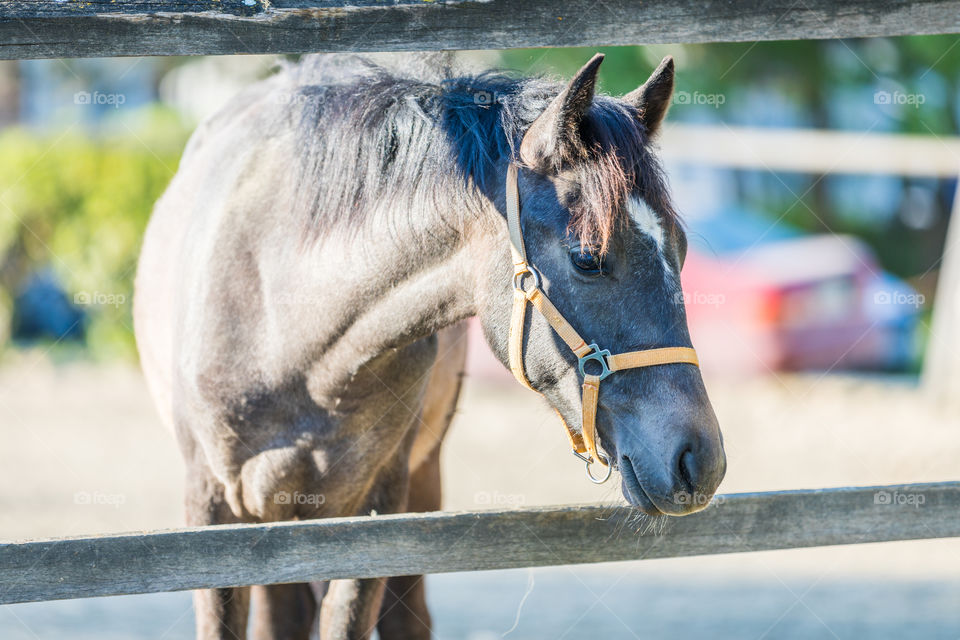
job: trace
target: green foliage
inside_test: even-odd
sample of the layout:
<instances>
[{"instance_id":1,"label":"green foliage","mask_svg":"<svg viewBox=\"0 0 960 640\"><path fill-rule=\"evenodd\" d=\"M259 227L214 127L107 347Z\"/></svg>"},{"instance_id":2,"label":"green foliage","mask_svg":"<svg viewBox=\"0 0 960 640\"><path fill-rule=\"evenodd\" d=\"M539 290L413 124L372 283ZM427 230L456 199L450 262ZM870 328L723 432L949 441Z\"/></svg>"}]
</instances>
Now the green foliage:
<instances>
[{"instance_id":1,"label":"green foliage","mask_svg":"<svg viewBox=\"0 0 960 640\"><path fill-rule=\"evenodd\" d=\"M524 73L542 73L567 79L598 50L606 55L599 77L601 91L620 96L640 85L664 55L673 55L677 62L677 91L724 94L725 100L714 108L722 121L756 125L757 109L744 108L744 96L763 89L779 94L804 126L837 128L886 130L931 135L956 135L958 128L957 94L960 89L960 49L956 35L844 40L798 41L621 47L510 50L501 55L502 66ZM875 90L900 91L921 96L922 103L875 109L876 118L846 122L833 111L842 103L864 99L872 104ZM696 119L698 104L675 102L670 118L677 120Z\"/></svg>"},{"instance_id":2,"label":"green foliage","mask_svg":"<svg viewBox=\"0 0 960 640\"><path fill-rule=\"evenodd\" d=\"M87 345L94 358L135 357L131 316L132 286L142 234L153 206L175 172L188 133L170 112L155 108L146 110L119 132L96 137L77 131L38 134L22 129L10 129L0 133L0 329L6 334L9 323L11 299L32 271L49 267L59 278L72 298L86 304L88 319Z\"/></svg>"}]
</instances>

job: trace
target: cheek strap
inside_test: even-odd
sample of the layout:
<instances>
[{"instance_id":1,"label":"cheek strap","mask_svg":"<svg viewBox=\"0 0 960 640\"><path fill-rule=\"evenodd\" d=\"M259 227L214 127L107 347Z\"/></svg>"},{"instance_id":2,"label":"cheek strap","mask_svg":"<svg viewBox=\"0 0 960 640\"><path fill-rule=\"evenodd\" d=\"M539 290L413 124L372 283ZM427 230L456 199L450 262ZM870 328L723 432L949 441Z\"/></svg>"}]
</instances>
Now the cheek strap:
<instances>
[{"instance_id":1,"label":"cheek strap","mask_svg":"<svg viewBox=\"0 0 960 640\"><path fill-rule=\"evenodd\" d=\"M588 344L556 308L543 292L540 274L527 260L520 221L517 165L512 163L508 167L506 185L506 208L514 270L513 281L514 293L509 338L509 362L512 373L519 382L531 390L535 390L526 377L523 362L523 339L528 302L540 313L578 358L578 367L584 381L582 387L582 422L579 432L572 427L560 415L575 455L586 461L588 478L600 484L610 477L611 463L598 449L596 418L601 381L616 371L667 364L682 363L700 366L695 350L688 347L666 347L613 354L594 343ZM590 466L594 461L606 467L605 475L596 478L590 471ZM531 288L524 288L524 281L532 279Z\"/></svg>"}]
</instances>

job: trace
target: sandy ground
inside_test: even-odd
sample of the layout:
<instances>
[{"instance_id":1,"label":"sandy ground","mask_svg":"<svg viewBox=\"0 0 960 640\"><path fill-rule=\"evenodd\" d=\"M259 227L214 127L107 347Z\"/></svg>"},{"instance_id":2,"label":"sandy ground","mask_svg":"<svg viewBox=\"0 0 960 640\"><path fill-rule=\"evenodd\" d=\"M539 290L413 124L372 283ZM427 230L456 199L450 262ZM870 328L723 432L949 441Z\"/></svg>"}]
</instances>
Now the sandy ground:
<instances>
[{"instance_id":1,"label":"sandy ground","mask_svg":"<svg viewBox=\"0 0 960 640\"><path fill-rule=\"evenodd\" d=\"M935 540L536 570L431 577L431 599L438 619L438 637L481 639L502 636L520 615L513 637L585 637L586 629L607 628L610 637L632 637L639 625L656 637L901 637L886 632L925 630L915 637L960 637L960 540ZM181 526L182 465L175 444L154 415L140 373L126 366L55 365L27 353L0 369L0 539L9 540ZM706 380L725 434L729 471L720 491L731 492L948 480L960 477L960 421L955 413L932 406L909 380L803 375L736 381ZM552 411L535 395L510 383L470 380L444 453L445 508L472 509L620 500L616 481L597 487L587 482ZM186 593L0 608L0 637L58 637L57 620L77 631L89 623L91 637L190 637L190 608ZM142 636L121 625L127 620L150 628ZM463 615L468 603L483 603L476 615ZM681 634L673 623L684 620Z\"/></svg>"}]
</instances>

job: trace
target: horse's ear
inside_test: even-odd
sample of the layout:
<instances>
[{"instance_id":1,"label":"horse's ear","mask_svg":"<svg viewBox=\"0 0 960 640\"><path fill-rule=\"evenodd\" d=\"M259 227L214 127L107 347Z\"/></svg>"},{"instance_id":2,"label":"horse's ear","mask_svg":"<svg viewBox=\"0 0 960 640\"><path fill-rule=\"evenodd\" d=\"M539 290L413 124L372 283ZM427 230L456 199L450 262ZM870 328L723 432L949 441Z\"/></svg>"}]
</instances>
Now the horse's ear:
<instances>
[{"instance_id":1,"label":"horse's ear","mask_svg":"<svg viewBox=\"0 0 960 640\"><path fill-rule=\"evenodd\" d=\"M557 167L564 160L577 157L585 152L580 134L580 124L592 104L599 67L605 56L598 53L585 65L581 68L567 86L549 105L546 109L533 123L524 136L520 148L520 159L529 166L540 168Z\"/></svg>"},{"instance_id":2,"label":"horse's ear","mask_svg":"<svg viewBox=\"0 0 960 640\"><path fill-rule=\"evenodd\" d=\"M674 88L674 59L670 56L666 56L647 81L641 86L622 98L636 108L642 123L651 137L656 134L669 108Z\"/></svg>"}]
</instances>

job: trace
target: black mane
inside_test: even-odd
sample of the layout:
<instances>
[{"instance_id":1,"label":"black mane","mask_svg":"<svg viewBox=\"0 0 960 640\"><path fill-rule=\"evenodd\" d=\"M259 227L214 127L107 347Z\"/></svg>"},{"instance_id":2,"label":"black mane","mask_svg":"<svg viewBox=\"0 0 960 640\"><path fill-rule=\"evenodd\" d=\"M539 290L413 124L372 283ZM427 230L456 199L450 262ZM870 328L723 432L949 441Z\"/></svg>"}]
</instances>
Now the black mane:
<instances>
[{"instance_id":1,"label":"black mane","mask_svg":"<svg viewBox=\"0 0 960 640\"><path fill-rule=\"evenodd\" d=\"M483 206L478 192L491 197L503 186L494 182L500 165L516 160L522 135L564 86L541 78L519 78L496 72L460 76L444 65L426 66L417 72L391 70L360 57L312 56L286 71L292 82L287 99L298 106L301 148L298 171L298 206L312 234L334 227L355 229L384 202L401 202L412 212L423 206L439 207L453 215L452 226ZM677 222L659 164L649 149L647 136L634 109L624 102L597 95L580 132L589 154L568 168L574 170L581 196L571 207L571 228L586 245L603 247L624 214L623 199L632 192L641 197L669 223Z\"/></svg>"}]
</instances>

